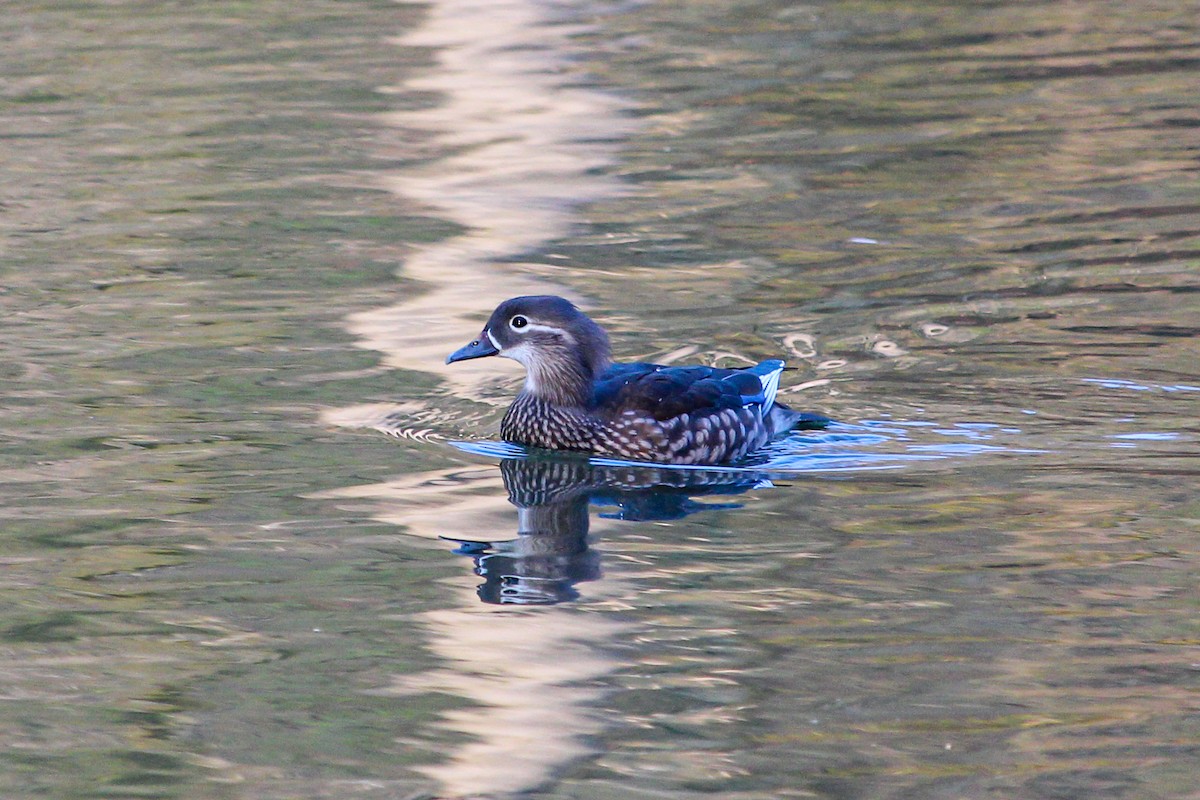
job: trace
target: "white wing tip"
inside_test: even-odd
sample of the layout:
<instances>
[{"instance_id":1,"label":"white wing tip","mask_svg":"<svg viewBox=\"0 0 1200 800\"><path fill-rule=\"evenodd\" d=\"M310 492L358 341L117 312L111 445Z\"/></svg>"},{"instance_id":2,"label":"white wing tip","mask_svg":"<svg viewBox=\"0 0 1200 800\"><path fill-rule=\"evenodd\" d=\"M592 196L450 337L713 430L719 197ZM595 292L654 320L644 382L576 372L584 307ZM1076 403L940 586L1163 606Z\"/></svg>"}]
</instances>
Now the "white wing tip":
<instances>
[{"instance_id":1,"label":"white wing tip","mask_svg":"<svg viewBox=\"0 0 1200 800\"><path fill-rule=\"evenodd\" d=\"M784 369L784 364L781 362L777 362L779 365L769 372L759 377L762 384L764 400L762 408L762 412L764 416L769 413L774 404L779 385L780 378Z\"/></svg>"}]
</instances>

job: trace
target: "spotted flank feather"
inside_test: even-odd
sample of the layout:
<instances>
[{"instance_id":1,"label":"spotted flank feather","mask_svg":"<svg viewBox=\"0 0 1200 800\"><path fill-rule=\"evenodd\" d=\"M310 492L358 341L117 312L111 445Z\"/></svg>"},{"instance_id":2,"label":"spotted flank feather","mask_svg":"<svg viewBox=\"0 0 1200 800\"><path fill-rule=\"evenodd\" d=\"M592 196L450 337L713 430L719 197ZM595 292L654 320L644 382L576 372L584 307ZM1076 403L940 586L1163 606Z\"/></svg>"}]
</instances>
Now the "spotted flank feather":
<instances>
[{"instance_id":1,"label":"spotted flank feather","mask_svg":"<svg viewBox=\"0 0 1200 800\"><path fill-rule=\"evenodd\" d=\"M518 297L500 304L477 339L449 356L447 363L495 355L513 358L526 366L527 382L501 422L501 436L507 441L540 448L587 452L634 460L695 465L737 462L792 427L823 428L830 420L818 415L798 413L775 401L784 363L773 359L745 369L610 362L608 338L602 329L565 299L550 296Z\"/></svg>"}]
</instances>

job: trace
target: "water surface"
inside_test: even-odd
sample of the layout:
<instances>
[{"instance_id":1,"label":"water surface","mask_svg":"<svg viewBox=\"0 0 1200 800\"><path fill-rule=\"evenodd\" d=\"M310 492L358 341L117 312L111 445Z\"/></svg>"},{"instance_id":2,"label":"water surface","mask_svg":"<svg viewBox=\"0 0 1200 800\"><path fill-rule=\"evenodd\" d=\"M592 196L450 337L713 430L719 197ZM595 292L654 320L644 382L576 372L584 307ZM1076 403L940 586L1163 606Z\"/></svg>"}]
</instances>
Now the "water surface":
<instances>
[{"instance_id":1,"label":"water surface","mask_svg":"<svg viewBox=\"0 0 1200 800\"><path fill-rule=\"evenodd\" d=\"M572 797L1185 797L1198 770L1197 445L1200 417L1196 86L1200 32L1186 3L592 4L442 1L420 6L383 2L22 5L1 23L4 142L0 187L5 322L0 647L0 783L10 797ZM786 440L750 471L674 471L519 457L490 443L520 370L500 360L442 365L506 295L528 291L565 293L607 325L621 358L734 365L782 355L793 365L782 399L841 421L837 430Z\"/></svg>"}]
</instances>

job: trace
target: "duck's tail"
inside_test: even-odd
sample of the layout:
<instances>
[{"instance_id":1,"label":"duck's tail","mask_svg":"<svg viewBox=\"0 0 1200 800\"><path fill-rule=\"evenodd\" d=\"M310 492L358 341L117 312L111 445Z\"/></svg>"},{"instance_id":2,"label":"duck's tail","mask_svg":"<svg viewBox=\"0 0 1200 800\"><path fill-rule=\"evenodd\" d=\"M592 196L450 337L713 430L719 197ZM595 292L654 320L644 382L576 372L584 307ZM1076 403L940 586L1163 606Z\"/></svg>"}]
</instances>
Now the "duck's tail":
<instances>
[{"instance_id":1,"label":"duck's tail","mask_svg":"<svg viewBox=\"0 0 1200 800\"><path fill-rule=\"evenodd\" d=\"M775 402L781 374L784 370L784 362L780 360L767 360L747 370L759 377L763 388L763 417L771 431L772 437L794 429L807 430L821 430L831 424L832 420L819 414L794 411L784 404Z\"/></svg>"},{"instance_id":2,"label":"duck's tail","mask_svg":"<svg viewBox=\"0 0 1200 800\"><path fill-rule=\"evenodd\" d=\"M798 412L781 403L775 403L768 414L764 416L773 437L791 430L822 430L832 424L833 420L822 415L808 412Z\"/></svg>"},{"instance_id":3,"label":"duck's tail","mask_svg":"<svg viewBox=\"0 0 1200 800\"><path fill-rule=\"evenodd\" d=\"M784 363L781 359L766 360L745 370L759 378L762 388L761 396L754 398L755 402L761 402L763 418L769 429L772 437L794 429L805 430L822 430L832 423L831 419L818 414L806 412L798 412L781 403L776 402L780 378L784 369Z\"/></svg>"}]
</instances>

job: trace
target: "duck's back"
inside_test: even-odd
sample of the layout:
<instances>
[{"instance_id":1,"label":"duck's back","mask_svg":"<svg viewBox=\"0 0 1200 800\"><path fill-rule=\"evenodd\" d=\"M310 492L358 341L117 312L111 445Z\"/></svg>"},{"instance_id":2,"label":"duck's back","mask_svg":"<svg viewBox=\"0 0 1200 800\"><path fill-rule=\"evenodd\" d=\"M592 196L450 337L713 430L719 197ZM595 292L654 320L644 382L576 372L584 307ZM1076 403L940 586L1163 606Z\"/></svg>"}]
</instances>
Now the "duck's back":
<instances>
[{"instance_id":1,"label":"duck's back","mask_svg":"<svg viewBox=\"0 0 1200 800\"><path fill-rule=\"evenodd\" d=\"M783 362L771 361L745 371L701 366L676 367L642 363L612 365L596 380L592 411L600 420L597 451L632 459L687 464L714 464L735 461L766 443L776 433L770 416L775 386Z\"/></svg>"},{"instance_id":2,"label":"duck's back","mask_svg":"<svg viewBox=\"0 0 1200 800\"><path fill-rule=\"evenodd\" d=\"M765 401L761 377L748 371L701 366L665 366L647 363L613 364L596 381L593 406L600 414L615 415L628 411L643 413L658 421L664 421L683 414L741 408L750 403ZM782 368L782 362L764 362L764 364L778 364Z\"/></svg>"}]
</instances>

